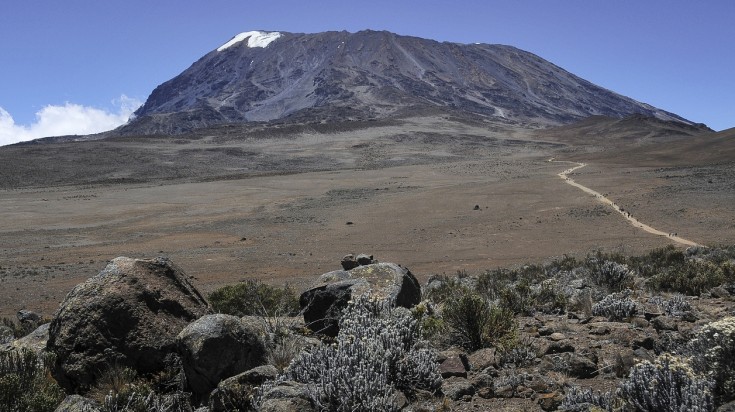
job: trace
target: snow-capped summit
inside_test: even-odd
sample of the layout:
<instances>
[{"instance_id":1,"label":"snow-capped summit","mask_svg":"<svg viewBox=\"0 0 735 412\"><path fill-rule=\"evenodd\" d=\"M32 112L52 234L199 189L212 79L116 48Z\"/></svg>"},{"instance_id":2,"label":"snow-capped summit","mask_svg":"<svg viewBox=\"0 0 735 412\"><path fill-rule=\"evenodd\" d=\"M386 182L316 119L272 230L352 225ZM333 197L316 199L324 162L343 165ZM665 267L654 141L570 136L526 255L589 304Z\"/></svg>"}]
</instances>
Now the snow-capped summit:
<instances>
[{"instance_id":1,"label":"snow-capped summit","mask_svg":"<svg viewBox=\"0 0 735 412\"><path fill-rule=\"evenodd\" d=\"M247 31L247 32L239 33L226 43L218 48L217 51L222 51L234 45L247 39L248 41L247 46L252 48L257 47L265 48L272 42L282 36L280 32Z\"/></svg>"},{"instance_id":2,"label":"snow-capped summit","mask_svg":"<svg viewBox=\"0 0 735 412\"><path fill-rule=\"evenodd\" d=\"M597 86L537 56L510 46L483 44L463 44L442 42L369 30L356 33L330 32L313 34L255 31L241 33L225 44L202 57L179 75L157 87L136 114L136 118L120 130L124 134L180 133L202 127L249 122L264 122L285 119L292 122L323 122L388 118L410 114L448 112L506 123L545 125L567 124L591 116L621 118L636 114L683 122L680 117Z\"/></svg>"}]
</instances>

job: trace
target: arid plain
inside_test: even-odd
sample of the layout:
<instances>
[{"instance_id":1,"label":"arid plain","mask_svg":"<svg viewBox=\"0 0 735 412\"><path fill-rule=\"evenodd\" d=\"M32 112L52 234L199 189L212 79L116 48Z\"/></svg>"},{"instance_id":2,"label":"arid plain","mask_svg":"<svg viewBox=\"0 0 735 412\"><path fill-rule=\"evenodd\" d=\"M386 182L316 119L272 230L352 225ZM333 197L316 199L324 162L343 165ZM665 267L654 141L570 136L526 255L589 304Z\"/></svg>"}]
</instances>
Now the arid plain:
<instances>
[{"instance_id":1,"label":"arid plain","mask_svg":"<svg viewBox=\"0 0 735 412\"><path fill-rule=\"evenodd\" d=\"M0 149L0 316L11 316L22 307L50 316L71 287L100 271L111 258L168 256L194 279L194 284L205 292L248 278L305 288L320 274L337 268L343 254L364 252L408 267L422 280L439 273L469 272L546 261L565 254L583 256L597 249L635 254L676 242L665 236L656 236L636 228L600 200L568 184L557 175L570 166L549 159L587 163L570 178L605 195L649 226L703 244L735 243L735 145L732 131L705 134L643 119L593 119L574 126L542 130L497 126L445 116L423 116L390 121L329 125L232 128L220 128L177 137L114 138L105 140L5 147Z\"/></svg>"}]
</instances>

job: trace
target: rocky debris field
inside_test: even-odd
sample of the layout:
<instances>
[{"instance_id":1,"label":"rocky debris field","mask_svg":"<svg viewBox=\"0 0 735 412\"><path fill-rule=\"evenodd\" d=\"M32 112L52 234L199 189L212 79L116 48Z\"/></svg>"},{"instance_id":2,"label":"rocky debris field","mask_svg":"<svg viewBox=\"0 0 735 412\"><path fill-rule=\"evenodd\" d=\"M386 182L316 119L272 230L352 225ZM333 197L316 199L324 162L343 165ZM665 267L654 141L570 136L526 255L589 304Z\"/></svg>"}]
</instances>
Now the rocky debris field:
<instances>
[{"instance_id":1,"label":"rocky debris field","mask_svg":"<svg viewBox=\"0 0 735 412\"><path fill-rule=\"evenodd\" d=\"M547 264L495 270L472 276L465 274L432 276L422 288L409 269L365 254L344 256L340 269L321 275L299 298L291 287L275 287L254 280L225 287L204 298L181 268L164 258L145 259L115 258L104 270L72 289L49 322L29 310L19 311L16 322L6 319L0 329L0 406L3 410L96 411L261 411L356 410L360 411L581 410L671 411L686 408L705 411L726 410L734 400L735 302L735 247L693 248L682 251L669 246L638 257L595 252L582 259L566 257Z\"/></svg>"}]
</instances>

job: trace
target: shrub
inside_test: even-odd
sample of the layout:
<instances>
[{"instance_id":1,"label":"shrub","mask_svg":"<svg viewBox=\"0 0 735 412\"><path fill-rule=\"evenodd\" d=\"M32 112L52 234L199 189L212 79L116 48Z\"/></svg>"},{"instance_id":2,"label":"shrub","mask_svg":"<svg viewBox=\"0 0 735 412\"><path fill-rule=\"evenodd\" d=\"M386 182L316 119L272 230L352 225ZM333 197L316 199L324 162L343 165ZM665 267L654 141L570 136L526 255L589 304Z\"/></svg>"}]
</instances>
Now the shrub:
<instances>
[{"instance_id":1,"label":"shrub","mask_svg":"<svg viewBox=\"0 0 735 412\"><path fill-rule=\"evenodd\" d=\"M608 260L601 260L597 258L589 258L587 262L587 266L590 270L590 275L593 281L599 285L606 288L611 291L618 292L632 286L635 276L635 272L628 267L628 265Z\"/></svg>"},{"instance_id":2,"label":"shrub","mask_svg":"<svg viewBox=\"0 0 735 412\"><path fill-rule=\"evenodd\" d=\"M621 383L619 390L620 396L637 411L648 412L677 412L700 411L712 411L714 407L713 398L711 390L712 382L706 378L697 376L689 365L683 362L678 358L668 354L663 354L653 363L646 361L639 363L631 369L629 377Z\"/></svg>"},{"instance_id":3,"label":"shrub","mask_svg":"<svg viewBox=\"0 0 735 412\"><path fill-rule=\"evenodd\" d=\"M637 312L636 302L629 298L632 292L628 289L625 291L608 295L592 307L592 314L596 316L605 316L611 321L620 321L634 316Z\"/></svg>"},{"instance_id":4,"label":"shrub","mask_svg":"<svg viewBox=\"0 0 735 412\"><path fill-rule=\"evenodd\" d=\"M489 347L493 345L508 346L514 341L516 328L512 310L492 305L484 298L476 294L468 294L446 302L442 314L443 319L450 330L452 341L466 349L472 351L485 347Z\"/></svg>"},{"instance_id":5,"label":"shrub","mask_svg":"<svg viewBox=\"0 0 735 412\"><path fill-rule=\"evenodd\" d=\"M289 285L281 288L265 284L260 281L248 280L238 284L225 286L211 293L208 298L211 305L216 312L238 316L254 315L270 317L275 316L292 316L298 314L300 307L294 291Z\"/></svg>"},{"instance_id":6,"label":"shrub","mask_svg":"<svg viewBox=\"0 0 735 412\"><path fill-rule=\"evenodd\" d=\"M663 267L648 280L648 286L654 290L678 292L684 294L697 296L704 292L708 291L712 288L733 280L733 272L726 266L722 267L710 262L704 261L687 260L675 266Z\"/></svg>"},{"instance_id":7,"label":"shrub","mask_svg":"<svg viewBox=\"0 0 735 412\"><path fill-rule=\"evenodd\" d=\"M368 293L349 303L340 321L340 329L335 343L318 347L311 351L305 351L295 358L280 379L286 379L308 384L312 394L312 399L321 409L331 411L392 411L398 409L393 400L396 389L410 393L415 389L435 390L442 384L434 352L424 347L425 343L420 340L418 320L403 308L393 309L384 302L373 300Z\"/></svg>"},{"instance_id":8,"label":"shrub","mask_svg":"<svg viewBox=\"0 0 735 412\"><path fill-rule=\"evenodd\" d=\"M0 352L0 410L11 412L39 411L53 411L63 399L65 395L56 382L51 378L48 366L53 363L53 355L44 355L40 357L30 350Z\"/></svg>"},{"instance_id":9,"label":"shrub","mask_svg":"<svg viewBox=\"0 0 735 412\"><path fill-rule=\"evenodd\" d=\"M664 312L667 316L680 317L686 313L691 312L692 308L691 305L684 295L676 294L667 300L664 299L660 296L655 296L649 299L649 302L658 306L660 310Z\"/></svg>"},{"instance_id":10,"label":"shrub","mask_svg":"<svg viewBox=\"0 0 735 412\"><path fill-rule=\"evenodd\" d=\"M470 288L458 277L451 277L444 275L434 275L429 280L424 290L424 299L429 300L435 303L442 303L448 300L465 294L470 292Z\"/></svg>"},{"instance_id":11,"label":"shrub","mask_svg":"<svg viewBox=\"0 0 735 412\"><path fill-rule=\"evenodd\" d=\"M701 328L687 346L687 350L691 357L691 363L694 370L707 376L715 383L713 391L718 404L728 402L735 399L735 317L729 317L718 321L710 323Z\"/></svg>"},{"instance_id":12,"label":"shrub","mask_svg":"<svg viewBox=\"0 0 735 412\"><path fill-rule=\"evenodd\" d=\"M606 392L594 391L588 388L580 388L576 386L571 386L565 390L565 395L560 406L560 410L574 412L585 412L595 410L599 410L609 412L620 409L620 401L613 392Z\"/></svg>"}]
</instances>

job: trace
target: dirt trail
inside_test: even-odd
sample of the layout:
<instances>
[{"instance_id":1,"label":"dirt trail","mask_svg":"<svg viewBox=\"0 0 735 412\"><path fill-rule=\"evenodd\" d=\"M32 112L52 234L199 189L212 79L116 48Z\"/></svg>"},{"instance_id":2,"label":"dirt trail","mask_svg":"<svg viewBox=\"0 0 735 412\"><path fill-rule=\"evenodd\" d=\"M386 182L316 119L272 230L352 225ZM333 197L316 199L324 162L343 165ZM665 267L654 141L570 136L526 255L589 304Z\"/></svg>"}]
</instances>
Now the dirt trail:
<instances>
[{"instance_id":1,"label":"dirt trail","mask_svg":"<svg viewBox=\"0 0 735 412\"><path fill-rule=\"evenodd\" d=\"M594 196L600 202L610 206L627 220L634 227L642 229L647 232L659 236L666 237L677 243L688 246L702 246L697 243L679 236L675 233L667 233L654 228L639 221L614 202L609 199L598 192L576 182L567 176L577 170L588 165L584 163L565 161L558 161L551 158L548 162L567 163L576 164L577 166L567 169L557 175L566 182L566 183Z\"/></svg>"}]
</instances>

